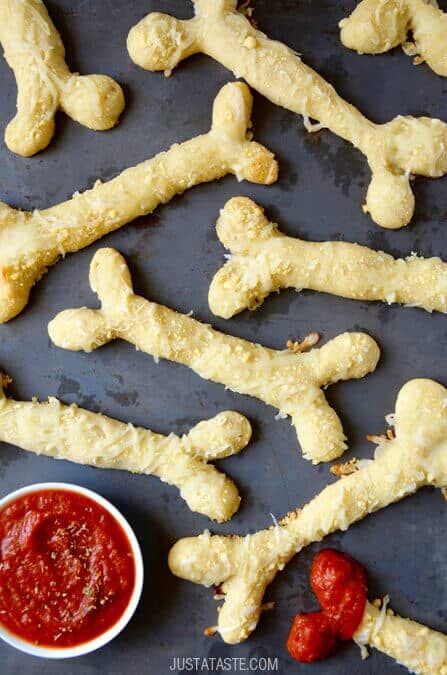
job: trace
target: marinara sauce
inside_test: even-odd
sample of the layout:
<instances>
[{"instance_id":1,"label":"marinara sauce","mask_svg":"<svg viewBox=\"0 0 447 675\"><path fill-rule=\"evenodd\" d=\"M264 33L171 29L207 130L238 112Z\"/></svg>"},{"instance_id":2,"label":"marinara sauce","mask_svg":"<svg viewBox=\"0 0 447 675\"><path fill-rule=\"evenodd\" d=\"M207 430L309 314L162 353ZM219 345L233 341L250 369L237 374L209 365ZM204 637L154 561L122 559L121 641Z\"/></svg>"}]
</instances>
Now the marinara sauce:
<instances>
[{"instance_id":1,"label":"marinara sauce","mask_svg":"<svg viewBox=\"0 0 447 675\"><path fill-rule=\"evenodd\" d=\"M95 501L77 492L49 489L23 495L0 510L0 622L11 632L23 639L41 646L52 647L76 646L97 637L111 627L120 619L130 600L135 583L135 563L130 543L122 527L112 515Z\"/></svg>"},{"instance_id":2,"label":"marinara sauce","mask_svg":"<svg viewBox=\"0 0 447 675\"><path fill-rule=\"evenodd\" d=\"M301 662L310 662L323 659L335 651L338 641L351 639L361 622L365 608L367 596L366 573L363 566L349 556L331 549L323 549L315 557L311 567L310 584L323 610L318 612L296 615L287 640L287 648L292 657Z\"/></svg>"}]
</instances>

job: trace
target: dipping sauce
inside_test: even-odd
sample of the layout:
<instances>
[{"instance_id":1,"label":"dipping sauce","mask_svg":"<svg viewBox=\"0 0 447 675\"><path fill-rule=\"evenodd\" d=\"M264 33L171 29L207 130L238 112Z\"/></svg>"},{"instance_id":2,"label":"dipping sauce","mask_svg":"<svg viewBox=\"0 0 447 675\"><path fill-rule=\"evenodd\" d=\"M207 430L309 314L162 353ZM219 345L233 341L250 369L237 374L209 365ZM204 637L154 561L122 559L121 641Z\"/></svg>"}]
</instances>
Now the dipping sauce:
<instances>
[{"instance_id":1,"label":"dipping sauce","mask_svg":"<svg viewBox=\"0 0 447 675\"><path fill-rule=\"evenodd\" d=\"M130 542L122 527L110 513L95 501L77 492L49 489L26 494L5 506L0 512L0 621L5 628L22 639L44 647L73 647L94 639L112 627L121 617L128 605L135 585L136 576L135 563Z\"/></svg>"},{"instance_id":2,"label":"dipping sauce","mask_svg":"<svg viewBox=\"0 0 447 675\"><path fill-rule=\"evenodd\" d=\"M311 587L322 607L322 611L296 615L287 640L287 648L292 657L301 662L311 662L325 658L335 651L338 641L351 639L362 621L367 599L366 573L362 565L347 555L331 549L323 549L316 555L311 566L310 581Z\"/></svg>"}]
</instances>

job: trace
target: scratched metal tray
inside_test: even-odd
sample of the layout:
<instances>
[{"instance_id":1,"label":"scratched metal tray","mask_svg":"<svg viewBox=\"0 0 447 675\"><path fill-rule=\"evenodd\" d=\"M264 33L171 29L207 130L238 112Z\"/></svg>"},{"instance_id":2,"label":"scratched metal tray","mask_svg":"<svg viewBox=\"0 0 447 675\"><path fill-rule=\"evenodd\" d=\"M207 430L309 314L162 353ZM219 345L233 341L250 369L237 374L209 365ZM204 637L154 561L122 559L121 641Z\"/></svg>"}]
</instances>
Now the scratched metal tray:
<instances>
[{"instance_id":1,"label":"scratched metal tray","mask_svg":"<svg viewBox=\"0 0 447 675\"><path fill-rule=\"evenodd\" d=\"M247 194L266 206L283 231L308 238L354 241L404 256L411 251L447 258L447 180L418 179L414 186L417 199L416 217L410 227L396 232L379 229L360 209L370 175L362 155L328 132L308 136L299 117L278 108L256 95L254 113L256 137L278 155L281 171L279 183L269 188L237 183L233 177L193 189L157 211L57 265L34 290L30 304L16 320L0 327L0 366L14 378L12 393L24 399L51 395L162 432L183 432L196 422L227 408L239 410L253 420L254 440L246 451L220 464L239 484L243 497L241 509L230 523L218 527L187 509L175 491L154 478L82 467L33 455L2 444L0 455L0 495L32 481L69 480L97 490L113 501L131 521L142 545L146 572L144 596L129 628L108 647L72 662L49 662L30 658L0 643L1 675L168 674L174 657L278 657L279 672L342 675L405 672L390 660L375 652L363 665L352 642L330 660L308 668L292 661L283 646L293 614L316 607L307 584L308 565L319 546L306 548L276 579L266 596L276 601L276 609L265 615L249 641L233 647L202 635L203 627L215 623L216 604L206 589L170 576L166 561L168 549L177 538L210 528L216 532L249 532L271 524L270 512L278 516L308 500L332 480L327 464L316 468L302 459L289 421L274 421L276 411L257 401L225 391L223 387L202 380L186 368L165 362L159 364L123 343L113 343L88 356L56 349L49 342L46 323L62 308L95 303L88 282L88 264L95 250L103 245L114 246L128 258L139 293L185 312L193 310L196 317L228 332L281 349L289 339L317 329L326 340L346 330L365 330L378 340L384 353L376 373L361 382L340 383L328 391L329 399L341 414L350 442L349 456L369 457L374 449L364 440L367 433L381 431L401 385L410 378L426 375L447 384L447 318L416 310L350 301L315 293L282 292L269 298L257 313L246 313L228 322L213 317L206 302L209 282L224 259L213 225L219 210L230 196ZM0 145L0 198L19 208L43 208L88 187L99 177L104 180L176 142L208 130L212 100L221 85L232 79L230 73L204 56L188 59L170 79L138 69L129 59L124 45L129 28L147 12L161 9L186 18L192 8L187 0L48 0L47 6L65 41L70 66L83 72L105 72L124 85L128 107L119 127L107 133L91 132L59 115L55 140L45 152L29 160L13 156ZM347 98L376 121L386 121L398 113L424 114L447 119L447 83L424 66L414 67L399 49L380 57L360 57L340 45L336 23L354 7L356 0L255 0L256 20L269 34L296 49ZM368 566L371 595L390 593L395 610L447 632L445 504L439 491L425 490L324 541L347 551ZM14 113L16 89L12 73L1 59L0 134Z\"/></svg>"}]
</instances>

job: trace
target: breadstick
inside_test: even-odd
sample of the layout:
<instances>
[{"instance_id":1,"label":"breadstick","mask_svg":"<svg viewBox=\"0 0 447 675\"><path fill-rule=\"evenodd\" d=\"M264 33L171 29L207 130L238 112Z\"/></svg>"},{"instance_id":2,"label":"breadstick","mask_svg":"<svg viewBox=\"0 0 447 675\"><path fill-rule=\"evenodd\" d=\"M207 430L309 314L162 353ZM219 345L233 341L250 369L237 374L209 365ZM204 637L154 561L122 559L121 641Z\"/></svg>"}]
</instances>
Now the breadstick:
<instances>
[{"instance_id":1,"label":"breadstick","mask_svg":"<svg viewBox=\"0 0 447 675\"><path fill-rule=\"evenodd\" d=\"M124 96L120 86L110 77L102 75L81 76L76 73L71 73L65 61L65 50L60 36L50 18L42 0L1 0L0 5L0 39L7 62L14 72L18 91L16 116L8 125L5 136L6 145L13 152L26 157L32 156L47 147L55 131L54 115L59 107L72 119L93 130L108 130L116 124L125 106Z\"/></svg>"},{"instance_id":2,"label":"breadstick","mask_svg":"<svg viewBox=\"0 0 447 675\"><path fill-rule=\"evenodd\" d=\"M207 462L235 454L247 445L251 436L251 425L245 417L235 412L226 411L193 427L188 434L181 437L172 434L165 436L80 408L74 404L67 406L52 396L44 404L34 399L30 402L18 401L6 397L3 388L9 379L3 376L0 383L0 440L38 454L104 468L126 470L131 472L157 476L170 485L175 485L191 510L205 515L220 523L227 520L239 509L240 497L234 482Z\"/></svg>"},{"instance_id":3,"label":"breadstick","mask_svg":"<svg viewBox=\"0 0 447 675\"><path fill-rule=\"evenodd\" d=\"M426 62L431 69L440 76L447 77L447 14L440 9L436 0L362 0L348 18L343 19L339 25L341 29L340 35L343 45L360 53L376 54L385 52L399 45L403 45L404 51L415 57L415 64ZM412 43L406 41L410 30L412 34Z\"/></svg>"},{"instance_id":4,"label":"breadstick","mask_svg":"<svg viewBox=\"0 0 447 675\"><path fill-rule=\"evenodd\" d=\"M366 461L357 471L328 486L301 509L291 512L276 526L245 536L211 536L207 531L199 536L179 540L169 552L169 567L176 576L207 586L221 585L226 598L218 613L218 630L225 642L238 643L246 639L256 627L260 616L263 597L267 587L290 560L306 546L338 530L345 531L353 524L366 516L406 497L424 486L447 487L447 390L435 381L422 379L409 381L400 391L396 402L395 439L379 438L380 444L373 460Z\"/></svg>"},{"instance_id":5,"label":"breadstick","mask_svg":"<svg viewBox=\"0 0 447 675\"><path fill-rule=\"evenodd\" d=\"M390 255L355 244L343 242L309 242L283 235L276 224L268 221L262 208L247 197L239 197L228 200L217 222L217 233L220 240L231 253L230 259L215 275L209 290L209 305L215 315L229 318L247 308L252 310L258 307L269 294L282 288L309 289L358 300L376 300L420 307L428 311L447 312L447 264L438 258L423 259L413 254L405 259L395 259Z\"/></svg>"},{"instance_id":6,"label":"breadstick","mask_svg":"<svg viewBox=\"0 0 447 675\"><path fill-rule=\"evenodd\" d=\"M372 647L389 656L412 672L418 675L447 675L447 636L412 620L400 617L386 611L386 604L381 610L367 602L362 622L353 638L362 649L362 653L366 657L366 646Z\"/></svg>"},{"instance_id":7,"label":"breadstick","mask_svg":"<svg viewBox=\"0 0 447 675\"><path fill-rule=\"evenodd\" d=\"M26 306L31 287L61 255L79 250L138 217L152 212L159 204L166 203L176 195L198 184L218 179L232 172L240 180L245 179L269 185L277 179L277 164L272 154L262 146L247 139L252 107L252 96L244 83L230 83L222 88L214 101L212 127L209 132L178 145L173 145L169 150L124 171L115 178L105 183L98 181L93 188L67 201L42 211L24 212L11 208L0 201L0 323L7 321L17 315Z\"/></svg>"},{"instance_id":8,"label":"breadstick","mask_svg":"<svg viewBox=\"0 0 447 675\"><path fill-rule=\"evenodd\" d=\"M408 224L414 212L414 198L410 185L410 174L438 177L447 173L447 125L438 119L406 117L399 116L386 124L378 125L367 119L353 106L339 96L332 86L301 60L300 56L283 44L272 40L251 25L247 18L237 10L237 0L193 0L196 14L193 19L182 21L165 14L151 13L133 27L128 36L128 50L133 61L145 69L169 72L184 58L198 52L203 52L221 63L274 103L304 116L306 128L311 131L317 129L308 123L311 117L319 122L318 129L325 127L352 144L365 155L372 173L364 208L379 226L396 229Z\"/></svg>"},{"instance_id":9,"label":"breadstick","mask_svg":"<svg viewBox=\"0 0 447 675\"><path fill-rule=\"evenodd\" d=\"M190 317L134 294L129 270L123 257L114 249L100 249L93 257L90 269L90 285L100 299L102 307L98 310L83 308L63 311L52 320L48 327L50 337L54 344L65 349L91 351L117 338L125 340L156 359L163 358L188 366L203 378L223 384L233 391L253 396L277 408L282 416L290 415L305 458L315 463L332 459L341 455L346 447L344 434L339 418L329 405L321 388L337 381L363 377L375 369L379 356L379 348L373 339L362 333L343 333L321 348L304 354L273 350L251 342L224 334Z\"/></svg>"}]
</instances>

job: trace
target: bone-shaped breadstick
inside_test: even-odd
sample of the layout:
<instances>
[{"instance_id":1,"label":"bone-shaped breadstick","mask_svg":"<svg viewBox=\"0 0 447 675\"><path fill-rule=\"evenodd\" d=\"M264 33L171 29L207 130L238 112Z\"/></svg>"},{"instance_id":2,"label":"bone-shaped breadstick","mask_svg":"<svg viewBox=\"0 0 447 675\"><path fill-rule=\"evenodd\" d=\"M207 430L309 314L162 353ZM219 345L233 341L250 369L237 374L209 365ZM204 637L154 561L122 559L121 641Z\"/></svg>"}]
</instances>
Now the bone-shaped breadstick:
<instances>
[{"instance_id":1,"label":"bone-shaped breadstick","mask_svg":"<svg viewBox=\"0 0 447 675\"><path fill-rule=\"evenodd\" d=\"M157 13L150 14L133 27L128 37L128 51L134 62L146 69L171 71L182 59L197 52L204 52L224 65L247 82L274 103L321 123L317 128L326 127L352 144L366 156L372 173L372 179L367 193L365 209L377 224L389 228L399 228L409 223L414 211L414 197L410 187L410 173L439 178L447 172L447 125L438 119L405 117L399 116L385 125L377 125L366 118L353 106L338 96L334 88L313 70L302 62L301 57L283 44L272 40L254 28L243 14L237 11L237 0L193 0L197 16L187 21L178 20L168 15Z\"/></svg>"},{"instance_id":2,"label":"bone-shaped breadstick","mask_svg":"<svg viewBox=\"0 0 447 675\"><path fill-rule=\"evenodd\" d=\"M181 437L172 434L165 436L80 408L74 404L67 406L52 396L44 404L33 399L29 402L17 401L6 397L3 389L8 380L3 376L0 382L0 440L35 453L78 463L157 476L164 482L176 486L191 510L205 515L219 522L227 520L237 511L241 500L234 482L207 462L235 454L247 445L251 436L251 425L245 417L233 411L225 411L206 421L202 421Z\"/></svg>"},{"instance_id":3,"label":"bone-shaped breadstick","mask_svg":"<svg viewBox=\"0 0 447 675\"><path fill-rule=\"evenodd\" d=\"M338 242L309 242L283 235L276 224L268 221L262 208L246 196L230 199L222 210L217 223L217 232L220 240L231 252L230 259L215 275L209 290L209 305L214 314L228 318L245 309L256 309L271 292L284 288L309 289L358 300L380 300L389 304L398 303L421 307L429 311L447 312L447 264L438 258L425 259L412 255L404 259L394 259L391 255L352 243Z\"/></svg>"},{"instance_id":4,"label":"bone-shaped breadstick","mask_svg":"<svg viewBox=\"0 0 447 675\"><path fill-rule=\"evenodd\" d=\"M0 39L7 62L14 72L18 91L16 116L8 125L5 136L5 142L11 151L26 157L31 156L48 146L55 130L54 115L60 107L74 120L93 130L108 130L116 124L125 104L123 93L120 86L110 77L102 75L81 76L70 72L65 61L65 50L60 36L50 18L42 0L1 0L0 5Z\"/></svg>"},{"instance_id":5,"label":"bone-shaped breadstick","mask_svg":"<svg viewBox=\"0 0 447 675\"><path fill-rule=\"evenodd\" d=\"M417 63L424 61L439 75L447 77L447 14L442 11L434 0L362 0L349 17L342 20L339 25L341 29L341 39L344 45L361 53L375 54L382 53L402 44L405 50L413 55L421 55ZM408 32L411 31L413 45L407 43Z\"/></svg>"},{"instance_id":6,"label":"bone-shaped breadstick","mask_svg":"<svg viewBox=\"0 0 447 675\"><path fill-rule=\"evenodd\" d=\"M101 308L97 310L83 308L63 311L52 320L48 327L50 337L54 344L65 349L91 351L116 338L123 339L157 359L163 358L187 365L202 377L223 384L231 390L256 397L279 410L281 415L291 415L304 456L316 463L340 456L346 448L344 435L340 420L325 398L321 388L337 381L362 377L375 369L379 356L379 348L373 339L362 333L343 333L322 347L305 354L273 350L245 340L224 334L194 319L134 294L129 270L123 257L114 249L100 249L93 257L90 269L90 285L101 300Z\"/></svg>"},{"instance_id":7,"label":"bone-shaped breadstick","mask_svg":"<svg viewBox=\"0 0 447 675\"><path fill-rule=\"evenodd\" d=\"M16 316L26 305L31 287L62 254L79 250L136 218L151 212L161 203L166 203L176 195L200 183L215 180L233 172L240 180L245 179L269 185L277 179L277 164L272 154L262 146L247 139L253 97L244 83L230 83L222 88L214 101L212 127L208 133L178 145L173 145L169 150L124 171L120 175L104 184L98 181L93 188L49 209L25 213L0 202L0 324Z\"/></svg>"},{"instance_id":8,"label":"bone-shaped breadstick","mask_svg":"<svg viewBox=\"0 0 447 675\"><path fill-rule=\"evenodd\" d=\"M389 656L399 663L418 675L447 675L447 636L415 621L397 616L389 612L385 612L386 606L380 609L368 602L366 606L362 621L353 638L362 649L364 657L366 646L372 647Z\"/></svg>"},{"instance_id":9,"label":"bone-shaped breadstick","mask_svg":"<svg viewBox=\"0 0 447 675\"><path fill-rule=\"evenodd\" d=\"M169 555L169 567L175 575L206 586L221 585L225 600L218 614L218 629L225 642L240 643L255 629L260 616L263 596L267 587L292 557L304 547L338 530L347 530L351 524L378 510L411 494L426 485L442 488L447 486L447 389L432 380L412 380L400 390L396 403L395 427L396 437L392 440L382 440L373 460L365 462L357 471L328 486L304 507L288 514L277 526L245 536L212 536L207 532L197 537L182 539L175 544Z\"/></svg>"}]
</instances>

